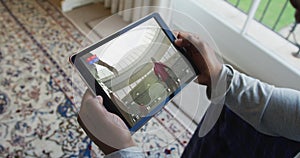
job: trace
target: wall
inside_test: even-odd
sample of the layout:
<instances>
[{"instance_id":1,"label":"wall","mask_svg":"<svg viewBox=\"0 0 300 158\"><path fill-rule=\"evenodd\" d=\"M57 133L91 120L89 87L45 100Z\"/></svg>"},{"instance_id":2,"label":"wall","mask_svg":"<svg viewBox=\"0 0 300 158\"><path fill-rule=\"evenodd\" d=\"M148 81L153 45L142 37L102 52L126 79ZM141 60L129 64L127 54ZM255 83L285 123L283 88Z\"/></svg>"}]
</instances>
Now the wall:
<instances>
[{"instance_id":1,"label":"wall","mask_svg":"<svg viewBox=\"0 0 300 158\"><path fill-rule=\"evenodd\" d=\"M65 12L70 11L74 8L82 6L90 3L94 3L102 1L103 0L63 0L61 3L62 11Z\"/></svg>"},{"instance_id":2,"label":"wall","mask_svg":"<svg viewBox=\"0 0 300 158\"><path fill-rule=\"evenodd\" d=\"M184 1L180 0L173 0L173 8L181 12L190 16L195 20L200 22L207 30L215 41L221 52L224 58L232 64L248 74L252 76L260 79L269 83L279 86L288 87L300 90L300 72L281 59L273 53L262 46L259 43L247 36L241 36L240 31L235 28L230 24L219 17L202 6L201 3L204 3L205 1L188 0ZM188 26L185 22L179 25L181 25L184 30L196 29L192 26Z\"/></svg>"}]
</instances>

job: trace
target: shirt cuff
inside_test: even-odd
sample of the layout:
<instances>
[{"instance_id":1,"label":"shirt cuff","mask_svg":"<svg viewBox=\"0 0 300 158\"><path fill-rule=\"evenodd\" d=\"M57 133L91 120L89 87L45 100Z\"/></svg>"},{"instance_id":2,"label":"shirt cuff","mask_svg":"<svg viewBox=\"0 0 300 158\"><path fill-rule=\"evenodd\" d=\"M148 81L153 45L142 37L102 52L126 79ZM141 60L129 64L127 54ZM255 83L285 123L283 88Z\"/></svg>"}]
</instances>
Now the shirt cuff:
<instances>
[{"instance_id":1,"label":"shirt cuff","mask_svg":"<svg viewBox=\"0 0 300 158\"><path fill-rule=\"evenodd\" d=\"M105 156L103 157L106 158L144 158L145 156L141 148L140 148L136 146L132 146L134 147L130 147L123 149L119 150Z\"/></svg>"},{"instance_id":2,"label":"shirt cuff","mask_svg":"<svg viewBox=\"0 0 300 158\"><path fill-rule=\"evenodd\" d=\"M222 70L219 77L214 85L212 85L211 100L214 103L218 103L222 100L224 100L226 93L229 91L230 85L231 84L234 73L234 69L229 65L223 65Z\"/></svg>"}]
</instances>

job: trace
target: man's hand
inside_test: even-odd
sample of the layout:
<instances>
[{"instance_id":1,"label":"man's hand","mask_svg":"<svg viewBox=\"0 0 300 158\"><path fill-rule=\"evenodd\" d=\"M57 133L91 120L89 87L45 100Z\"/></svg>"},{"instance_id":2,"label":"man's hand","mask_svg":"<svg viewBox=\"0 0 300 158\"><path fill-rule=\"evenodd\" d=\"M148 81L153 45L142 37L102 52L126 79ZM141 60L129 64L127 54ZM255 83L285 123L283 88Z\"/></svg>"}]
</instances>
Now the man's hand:
<instances>
[{"instance_id":1,"label":"man's hand","mask_svg":"<svg viewBox=\"0 0 300 158\"><path fill-rule=\"evenodd\" d=\"M80 125L91 139L105 154L109 154L120 149L129 148L127 147L136 146L127 127L125 124L118 116L107 111L103 105L103 101L101 96L94 97L92 93L88 89L83 96L81 108L78 117L78 121Z\"/></svg>"},{"instance_id":2,"label":"man's hand","mask_svg":"<svg viewBox=\"0 0 300 158\"><path fill-rule=\"evenodd\" d=\"M198 84L208 85L207 94L210 95L212 86L213 86L219 77L220 74L222 69L222 65L220 61L218 60L214 51L208 44L204 42L197 36L190 33L182 32L175 32L176 37L177 35L177 41L176 39L175 44L176 46L185 48L187 50L187 54L192 60L192 61L196 66L199 71L198 80Z\"/></svg>"}]
</instances>

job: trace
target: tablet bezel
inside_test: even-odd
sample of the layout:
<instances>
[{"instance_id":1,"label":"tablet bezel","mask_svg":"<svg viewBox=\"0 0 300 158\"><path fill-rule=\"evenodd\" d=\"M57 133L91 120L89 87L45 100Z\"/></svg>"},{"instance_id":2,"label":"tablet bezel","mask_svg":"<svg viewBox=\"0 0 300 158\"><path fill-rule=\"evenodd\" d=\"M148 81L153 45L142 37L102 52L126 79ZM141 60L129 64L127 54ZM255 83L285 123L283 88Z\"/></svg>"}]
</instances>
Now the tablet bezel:
<instances>
[{"instance_id":1,"label":"tablet bezel","mask_svg":"<svg viewBox=\"0 0 300 158\"><path fill-rule=\"evenodd\" d=\"M112 40L131 30L136 27L150 19L154 18L158 24L170 41L173 46L187 59L193 68L195 72L196 76L200 73L199 72L196 67L191 61L186 54L184 49L177 47L174 43L176 38L172 32L168 27L159 14L155 12L133 23L111 35L96 43L86 48L71 56L70 56L69 60L73 66L75 66L81 77L92 92L95 96L97 95L101 95L103 99L104 106L108 111L117 115L123 120L131 132L134 133L153 117L152 116L156 113L178 93L186 85L181 85L176 91L171 94L161 103L153 110L139 121L132 127L117 108L116 106L98 83L97 81L84 64L79 58ZM191 78L189 82L193 80L193 78ZM96 85L89 85L93 83Z\"/></svg>"}]
</instances>

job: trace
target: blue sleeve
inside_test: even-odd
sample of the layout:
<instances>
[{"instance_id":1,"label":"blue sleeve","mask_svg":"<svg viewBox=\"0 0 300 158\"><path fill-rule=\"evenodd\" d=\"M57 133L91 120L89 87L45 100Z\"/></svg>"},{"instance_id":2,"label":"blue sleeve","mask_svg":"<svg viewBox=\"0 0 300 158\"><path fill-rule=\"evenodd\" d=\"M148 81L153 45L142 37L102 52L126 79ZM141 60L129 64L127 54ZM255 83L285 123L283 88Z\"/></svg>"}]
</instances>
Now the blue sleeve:
<instances>
[{"instance_id":1,"label":"blue sleeve","mask_svg":"<svg viewBox=\"0 0 300 158\"><path fill-rule=\"evenodd\" d=\"M295 90L284 88L274 88L273 92L267 105L266 109L262 118L262 124L266 129L270 129L271 130L277 135L283 136L290 139L298 141L300 141L300 92Z\"/></svg>"},{"instance_id":2,"label":"blue sleeve","mask_svg":"<svg viewBox=\"0 0 300 158\"><path fill-rule=\"evenodd\" d=\"M132 147L131 147L119 150L110 154L105 156L104 158L144 158L145 156L143 152L142 153L142 149L136 146Z\"/></svg>"},{"instance_id":3,"label":"blue sleeve","mask_svg":"<svg viewBox=\"0 0 300 158\"><path fill-rule=\"evenodd\" d=\"M282 136L296 141L300 141L300 92L295 90L282 88L277 88L273 86L253 78L234 70L230 67L226 67L233 72L233 75L229 89L226 95L225 105L230 109L255 128L262 133L274 136Z\"/></svg>"}]
</instances>

